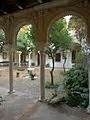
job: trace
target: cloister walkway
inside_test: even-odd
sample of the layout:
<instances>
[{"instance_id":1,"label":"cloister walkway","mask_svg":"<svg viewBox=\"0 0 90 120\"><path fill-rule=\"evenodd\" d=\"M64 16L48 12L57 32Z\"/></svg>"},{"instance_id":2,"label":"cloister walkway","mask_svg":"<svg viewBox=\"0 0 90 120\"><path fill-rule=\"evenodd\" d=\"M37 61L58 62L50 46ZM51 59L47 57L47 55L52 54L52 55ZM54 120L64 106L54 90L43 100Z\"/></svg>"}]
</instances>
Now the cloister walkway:
<instances>
[{"instance_id":1,"label":"cloister walkway","mask_svg":"<svg viewBox=\"0 0 90 120\"><path fill-rule=\"evenodd\" d=\"M13 94L9 96L8 96L5 102L3 102L3 103L0 107L0 120L88 120L90 119L90 115L86 114L84 111L80 111L80 109L76 108L78 109L73 108L75 109L69 107L66 105L61 105L57 108L58 107L53 107L46 104L47 103L43 103L37 102L35 99L31 98L27 98L27 97L25 98L22 94L21 96L18 94Z\"/></svg>"},{"instance_id":2,"label":"cloister walkway","mask_svg":"<svg viewBox=\"0 0 90 120\"><path fill-rule=\"evenodd\" d=\"M0 106L0 120L88 120L90 119L90 115L89 115L84 111L83 111L78 108L71 108L66 105L59 105L59 107L53 107L49 105L45 104L47 103L42 103L38 102L39 96L40 96L40 92L39 87L40 89L39 83L39 79L35 80L32 81L25 76L25 74L24 73L23 78L21 73L21 77L17 78L14 82L15 93L11 94L8 94L8 87L7 80L8 82L7 73L7 68L5 68L6 70L5 69L6 77L4 73L4 77L3 76L3 72L2 75L0 77L0 95L2 95L4 100Z\"/></svg>"}]
</instances>

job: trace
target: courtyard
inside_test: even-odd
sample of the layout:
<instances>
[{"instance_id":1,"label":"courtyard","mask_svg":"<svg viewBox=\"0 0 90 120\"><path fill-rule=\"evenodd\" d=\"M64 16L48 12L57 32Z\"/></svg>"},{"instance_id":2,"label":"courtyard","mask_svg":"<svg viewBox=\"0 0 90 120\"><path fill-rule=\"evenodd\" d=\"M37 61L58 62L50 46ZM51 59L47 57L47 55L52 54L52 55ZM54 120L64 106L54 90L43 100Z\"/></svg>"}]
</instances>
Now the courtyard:
<instances>
[{"instance_id":1,"label":"courtyard","mask_svg":"<svg viewBox=\"0 0 90 120\"><path fill-rule=\"evenodd\" d=\"M0 3L0 120L90 120L90 1L88 0L30 0L1 0Z\"/></svg>"},{"instance_id":2,"label":"courtyard","mask_svg":"<svg viewBox=\"0 0 90 120\"><path fill-rule=\"evenodd\" d=\"M15 92L13 94L9 94L8 91L9 91L8 86L8 80L9 82L8 75L8 67L3 67L2 69L1 67L0 84L0 94L3 98L3 101L0 106L0 120L43 120L64 120L89 120L90 116L85 110L78 108L72 108L64 104L62 104L58 106L54 106L48 105L49 104L43 102L39 102L40 92L39 74L39 72L38 72L37 76L38 76L36 80L32 80L28 77L28 73L27 70L22 71L18 71L20 72L20 76L18 77L16 76L17 70L14 70L14 88ZM39 68L36 68L36 74L38 70L39 71ZM57 72L56 76L58 76L58 72L59 74L60 72L61 71ZM48 71L46 68L46 73L48 73ZM49 74L47 74L48 79L49 78ZM46 96L48 96L48 92L46 90L47 94Z\"/></svg>"}]
</instances>

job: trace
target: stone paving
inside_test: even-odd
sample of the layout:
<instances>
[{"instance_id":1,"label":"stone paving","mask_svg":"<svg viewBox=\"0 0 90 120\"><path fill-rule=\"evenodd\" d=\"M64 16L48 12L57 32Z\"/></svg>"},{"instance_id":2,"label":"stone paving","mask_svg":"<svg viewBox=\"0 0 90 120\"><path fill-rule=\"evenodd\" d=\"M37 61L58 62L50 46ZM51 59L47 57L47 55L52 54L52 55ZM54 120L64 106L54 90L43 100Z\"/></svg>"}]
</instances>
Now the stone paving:
<instances>
[{"instance_id":1,"label":"stone paving","mask_svg":"<svg viewBox=\"0 0 90 120\"><path fill-rule=\"evenodd\" d=\"M32 105L36 103L36 101L38 101L40 94L39 79L35 80L32 81L28 76L27 73L27 71L22 71L21 70L20 75L17 79L16 75L16 71L14 71L14 86L15 94L14 92L11 96L8 92L9 90L9 77L8 68L3 68L5 69L1 69L0 84L0 94L3 98L3 100L4 100L0 106L0 120L18 120L21 115L29 108L30 109Z\"/></svg>"},{"instance_id":2,"label":"stone paving","mask_svg":"<svg viewBox=\"0 0 90 120\"><path fill-rule=\"evenodd\" d=\"M37 100L38 102L39 97L39 93L37 90L37 94L35 94L36 92L34 91L37 89L37 85L35 90L35 87L33 89L32 86L29 90L31 91L28 91L28 88L27 91L25 87L25 92L23 88L21 93L21 91L17 91L16 89L15 93L11 94L12 95L8 94L8 89L0 86L0 92L3 97L3 101L4 100L0 106L0 120L18 120L19 118L28 108L29 106L29 110L30 109L32 105L36 103ZM32 92L31 90L32 88Z\"/></svg>"},{"instance_id":3,"label":"stone paving","mask_svg":"<svg viewBox=\"0 0 90 120\"><path fill-rule=\"evenodd\" d=\"M74 108L74 109L69 107L65 105L61 105L57 107L53 107L48 105L44 103L37 102L39 98L40 94L40 89L39 79L31 81L30 78L29 78L25 75L25 71L23 72L19 78L15 78L14 81L14 85L15 93L11 94L12 95L8 94L8 73L9 72L5 71L6 74L1 74L0 79L0 95L2 95L4 100L0 106L0 120L90 120L90 115L89 115L85 112L79 109Z\"/></svg>"},{"instance_id":4,"label":"stone paving","mask_svg":"<svg viewBox=\"0 0 90 120\"><path fill-rule=\"evenodd\" d=\"M87 114L83 111L78 110L80 109L75 109L71 108L66 105L61 105L58 107L53 107L48 105L44 103L39 103L39 102L35 104L34 105L32 108L33 109L27 109L29 110L25 112L27 113L25 113L18 119L21 120L90 120L90 115Z\"/></svg>"}]
</instances>

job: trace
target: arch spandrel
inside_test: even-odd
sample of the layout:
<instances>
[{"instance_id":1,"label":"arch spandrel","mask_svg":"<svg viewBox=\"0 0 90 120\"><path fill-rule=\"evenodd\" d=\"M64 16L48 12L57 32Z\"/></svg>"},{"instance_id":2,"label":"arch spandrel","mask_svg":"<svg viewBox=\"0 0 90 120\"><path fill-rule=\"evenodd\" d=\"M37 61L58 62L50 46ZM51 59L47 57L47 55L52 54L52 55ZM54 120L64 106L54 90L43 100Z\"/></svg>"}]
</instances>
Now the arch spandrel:
<instances>
[{"instance_id":1,"label":"arch spandrel","mask_svg":"<svg viewBox=\"0 0 90 120\"><path fill-rule=\"evenodd\" d=\"M48 14L47 25L48 27L54 23L54 22L63 17L68 15L72 15L77 16L83 19L83 20L87 25L88 21L88 15L86 11L84 14L83 10L82 12L80 8L72 7L74 8L70 7L71 8L67 7L69 8L52 8L48 10Z\"/></svg>"},{"instance_id":2,"label":"arch spandrel","mask_svg":"<svg viewBox=\"0 0 90 120\"><path fill-rule=\"evenodd\" d=\"M18 13L15 13L13 14L14 18L14 23L13 27L15 28L15 34L16 36L18 32L21 27L27 24L32 24L32 25L34 24L36 28L36 34L38 43L46 44L47 42L47 33L50 26L54 22L59 18L64 17L62 16L73 14L71 15L79 16L81 17L82 15L83 20L85 20L87 25L88 25L87 22L89 20L90 12L89 13L90 4L88 7L84 7L76 4L77 5L69 6L71 5L65 6L61 6L48 8L42 9L36 11L32 9L25 10ZM5 31L6 35L9 28L8 21L8 16L5 16L5 20L4 21L6 22L2 22L0 23L3 27L4 26ZM42 38L39 37L41 36Z\"/></svg>"},{"instance_id":3,"label":"arch spandrel","mask_svg":"<svg viewBox=\"0 0 90 120\"><path fill-rule=\"evenodd\" d=\"M36 21L37 33L37 40L38 38L37 45L38 49L41 49L45 47L47 42L47 24L46 11L42 10L38 11L36 18L38 19L36 19L37 23Z\"/></svg>"},{"instance_id":4,"label":"arch spandrel","mask_svg":"<svg viewBox=\"0 0 90 120\"><path fill-rule=\"evenodd\" d=\"M59 19L68 15L71 15L79 17L86 23L86 29L88 25L88 21L90 21L89 18L90 20L90 14L89 7L85 7L77 5L76 6L72 6L71 8L71 6L65 7L58 7L50 8L45 11L47 11L46 14L47 12L46 17L46 23L47 29L46 27L48 33L49 28L51 27L53 23Z\"/></svg>"},{"instance_id":5,"label":"arch spandrel","mask_svg":"<svg viewBox=\"0 0 90 120\"><path fill-rule=\"evenodd\" d=\"M8 44L8 34L9 28L8 23L9 25L8 20L9 22L8 17L9 16L3 16L5 17L1 17L0 20L0 29L2 29L4 31L5 35L5 44Z\"/></svg>"}]
</instances>

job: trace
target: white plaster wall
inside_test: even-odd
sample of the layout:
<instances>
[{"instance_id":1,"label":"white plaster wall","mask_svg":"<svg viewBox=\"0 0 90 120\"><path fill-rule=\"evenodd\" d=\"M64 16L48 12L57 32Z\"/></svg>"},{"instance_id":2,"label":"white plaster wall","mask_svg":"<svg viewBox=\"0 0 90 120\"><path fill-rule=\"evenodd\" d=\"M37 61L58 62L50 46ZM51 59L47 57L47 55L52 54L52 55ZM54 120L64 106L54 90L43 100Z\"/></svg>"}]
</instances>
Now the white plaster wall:
<instances>
[{"instance_id":1,"label":"white plaster wall","mask_svg":"<svg viewBox=\"0 0 90 120\"><path fill-rule=\"evenodd\" d=\"M34 64L37 65L37 55L34 54L36 53L33 53L32 58L31 60L30 58L30 64L32 63L36 63ZM29 64L29 55L26 56L26 62L27 60Z\"/></svg>"},{"instance_id":2,"label":"white plaster wall","mask_svg":"<svg viewBox=\"0 0 90 120\"><path fill-rule=\"evenodd\" d=\"M2 62L3 61L2 56L0 53L0 62Z\"/></svg>"},{"instance_id":3,"label":"white plaster wall","mask_svg":"<svg viewBox=\"0 0 90 120\"><path fill-rule=\"evenodd\" d=\"M68 50L67 57L67 58L65 66L67 68L72 68L73 63L72 62L72 53L69 51ZM55 67L58 68L63 68L64 58L63 60L62 52L61 54L61 61L59 62L55 62ZM34 62L37 67L37 56L34 52L31 60L30 58L30 63L33 63ZM49 64L51 68L52 66L52 59L49 58L47 54L46 57L46 61L45 63L46 65ZM29 61L29 57L27 56L26 60Z\"/></svg>"},{"instance_id":4,"label":"white plaster wall","mask_svg":"<svg viewBox=\"0 0 90 120\"><path fill-rule=\"evenodd\" d=\"M72 61L72 53L69 51L68 50L67 57L67 58L65 66L67 68L72 68L72 64L73 66ZM61 55L61 61L59 62L55 62L55 67L58 68L63 68L64 59L63 58L62 53ZM52 66L52 59L48 59L48 56L46 54L46 64L50 63L49 64L51 68Z\"/></svg>"},{"instance_id":5,"label":"white plaster wall","mask_svg":"<svg viewBox=\"0 0 90 120\"><path fill-rule=\"evenodd\" d=\"M1 52L0 57L0 62L7 61L9 61L9 57L7 53L7 58L5 59L4 60Z\"/></svg>"}]
</instances>

